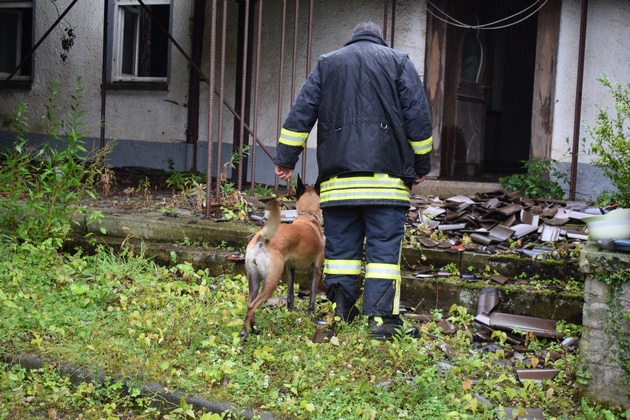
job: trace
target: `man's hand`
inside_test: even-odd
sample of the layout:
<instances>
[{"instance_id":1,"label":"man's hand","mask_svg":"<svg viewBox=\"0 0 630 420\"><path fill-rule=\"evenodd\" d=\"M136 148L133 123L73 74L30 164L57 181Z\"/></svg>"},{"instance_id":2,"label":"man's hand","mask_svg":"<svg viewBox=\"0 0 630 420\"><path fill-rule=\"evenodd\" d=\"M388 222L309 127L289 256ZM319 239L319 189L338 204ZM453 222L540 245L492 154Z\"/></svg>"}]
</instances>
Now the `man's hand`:
<instances>
[{"instance_id":1,"label":"man's hand","mask_svg":"<svg viewBox=\"0 0 630 420\"><path fill-rule=\"evenodd\" d=\"M422 175L424 176L416 176L416 178L414 182L415 185L416 183L416 185L422 182L426 179L426 175Z\"/></svg>"},{"instance_id":2,"label":"man's hand","mask_svg":"<svg viewBox=\"0 0 630 420\"><path fill-rule=\"evenodd\" d=\"M281 179L285 181L290 182L291 179L293 175L294 170L292 169L277 165L275 167L275 174Z\"/></svg>"}]
</instances>

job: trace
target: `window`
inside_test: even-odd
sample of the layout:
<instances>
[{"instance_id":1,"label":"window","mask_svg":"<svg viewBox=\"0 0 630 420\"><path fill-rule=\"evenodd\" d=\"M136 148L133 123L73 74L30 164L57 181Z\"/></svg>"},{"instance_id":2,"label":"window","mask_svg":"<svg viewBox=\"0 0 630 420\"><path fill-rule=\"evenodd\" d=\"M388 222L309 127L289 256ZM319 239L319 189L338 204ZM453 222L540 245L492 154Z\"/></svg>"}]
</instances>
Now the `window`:
<instances>
[{"instance_id":1,"label":"window","mask_svg":"<svg viewBox=\"0 0 630 420\"><path fill-rule=\"evenodd\" d=\"M0 0L0 78L7 78L30 51L32 47L32 30L33 26L32 1L8 1ZM32 73L32 58L24 63L20 69L11 79L17 81L24 80L30 80Z\"/></svg>"},{"instance_id":2,"label":"window","mask_svg":"<svg viewBox=\"0 0 630 420\"><path fill-rule=\"evenodd\" d=\"M142 7L137 0L115 0L114 21L112 82L166 82L168 74L169 54L169 43L168 36L162 29L169 30L171 11L170 0L143 0L149 11Z\"/></svg>"}]
</instances>

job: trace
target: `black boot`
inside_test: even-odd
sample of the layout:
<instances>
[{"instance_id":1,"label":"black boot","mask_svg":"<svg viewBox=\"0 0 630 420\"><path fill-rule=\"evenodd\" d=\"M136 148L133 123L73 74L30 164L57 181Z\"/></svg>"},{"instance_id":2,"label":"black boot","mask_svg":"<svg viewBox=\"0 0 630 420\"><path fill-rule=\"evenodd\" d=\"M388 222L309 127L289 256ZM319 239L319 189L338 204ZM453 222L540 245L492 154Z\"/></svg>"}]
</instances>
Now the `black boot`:
<instances>
[{"instance_id":1,"label":"black boot","mask_svg":"<svg viewBox=\"0 0 630 420\"><path fill-rule=\"evenodd\" d=\"M330 288L327 294L328 295L328 299L336 304L334 315L336 321L338 317L340 321L351 322L358 314L358 309L355 305L356 301L349 298L346 294L341 285L337 284L333 284Z\"/></svg>"},{"instance_id":2,"label":"black boot","mask_svg":"<svg viewBox=\"0 0 630 420\"><path fill-rule=\"evenodd\" d=\"M417 327L413 326L411 327L405 326L403 320L398 316L393 316L380 316L381 320L376 321L375 316L370 316L368 321L370 330L370 336L375 339L380 340L389 340L396 336L401 336L405 335L414 338L419 338L419 331Z\"/></svg>"}]
</instances>

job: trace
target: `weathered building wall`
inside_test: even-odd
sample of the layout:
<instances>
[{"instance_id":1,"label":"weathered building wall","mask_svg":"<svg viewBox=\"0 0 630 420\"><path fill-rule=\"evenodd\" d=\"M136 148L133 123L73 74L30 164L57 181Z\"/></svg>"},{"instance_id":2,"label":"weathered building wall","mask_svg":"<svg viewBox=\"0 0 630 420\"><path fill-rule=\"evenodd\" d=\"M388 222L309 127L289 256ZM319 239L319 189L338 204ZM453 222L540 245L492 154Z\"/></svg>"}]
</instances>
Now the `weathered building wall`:
<instances>
[{"instance_id":1,"label":"weathered building wall","mask_svg":"<svg viewBox=\"0 0 630 420\"><path fill-rule=\"evenodd\" d=\"M103 2L78 1L63 20L62 24L73 28L77 38L64 63L60 58L62 27L57 27L34 54L34 70L32 87L29 91L7 90L0 92L0 130L4 131L2 138L7 142L7 121L18 102L23 101L28 103L32 132L45 133L41 118L44 113L44 104L48 94L48 89L53 80L59 80L61 84L59 95L59 110L69 110L70 95L77 85L77 77L81 78L85 91L83 109L87 112L84 118L86 139L97 145L100 137L102 48L103 32ZM167 168L169 159L174 159L179 169L183 169L180 163L185 156L185 148L181 147L185 141L188 65L175 48L171 46L171 64L168 90L108 90L106 112L106 138L117 143L110 162L114 165L135 165ZM43 0L34 3L35 40L39 40L55 21L60 13L70 4L72 0L61 0L54 2ZM172 35L186 51L190 50L190 22L191 0L180 0L173 3ZM157 147L148 141L169 145L165 148ZM174 143L180 147L173 148Z\"/></svg>"},{"instance_id":2,"label":"weathered building wall","mask_svg":"<svg viewBox=\"0 0 630 420\"><path fill-rule=\"evenodd\" d=\"M349 38L353 27L360 21L370 19L383 24L383 2L379 0L362 1L357 0L348 2L319 1L313 3L313 33L311 56L307 63L307 53L309 2L299 2L297 32L294 25L295 13L293 2L288 2L282 86L279 79L281 32L283 24L282 1L264 2L257 111L254 116L254 99L253 95L250 127L256 122L257 137L273 152L281 122L319 55L342 46ZM175 47L171 45L171 64L167 91L107 89L106 138L117 143L110 157L110 163L115 166L133 165L181 170L192 168L192 145L186 143L189 65ZM99 137L103 5L79 1L66 17L67 23L74 28L77 38L66 62L59 60L61 29L57 29L35 54L34 82L30 91L5 91L1 93L0 114L4 123L10 117L11 111L20 100L28 102L32 119L38 121L43 112L43 105L49 83L55 79L62 80L61 109L67 109L69 95L78 76L82 77L86 93L86 138L97 145ZM395 29L395 46L409 53L419 70L423 69L426 8L419 2L408 0L397 2ZM227 11L225 71L222 75L220 62L216 62L216 89L224 88L224 100L233 107L235 94L242 81L236 58L238 4L230 0ZM173 1L172 36L190 55L192 23L192 0ZM201 83L197 169L204 171L206 167L208 128L208 85ZM35 10L36 24L35 39L39 39L58 17L53 2L39 1ZM231 143L234 136L234 116L224 107L220 134L218 120L214 122L214 140L222 139L224 143ZM211 2L207 2L202 61L202 71L209 76L210 32L210 12ZM259 150L259 181L273 182L270 159ZM221 59L223 1L219 5L216 34L217 38L217 60ZM308 152L308 180L313 181L316 173L315 152ZM223 161L231 155L231 145L224 145ZM296 41L295 79L292 80L294 41ZM57 1L58 10L64 10L71 0ZM3 123L1 137L8 142L7 125ZM215 97L215 118L219 117L219 98ZM315 130L308 143L310 150L315 146ZM41 133L45 131L35 123L34 131ZM258 59L255 48L252 60ZM253 19L257 22L259 16L255 13ZM282 102L278 104L278 91Z\"/></svg>"},{"instance_id":3,"label":"weathered building wall","mask_svg":"<svg viewBox=\"0 0 630 420\"><path fill-rule=\"evenodd\" d=\"M282 87L279 77L283 1L264 1L257 112L251 114L250 125L256 124L257 135L272 152L281 122L319 55L342 46L348 39L356 22L368 19L383 24L384 4L381 0L319 1L313 1L313 34L311 55L307 63L307 48L309 1L299 2L298 31L294 30L294 2L287 2L285 42ZM168 90L107 90L106 138L116 142L116 147L110 157L110 163L115 166L132 165L181 170L193 168L192 145L186 143L189 66L177 49L170 46L171 61ZM65 63L59 58L62 29L57 27L35 54L32 90L3 90L0 95L0 145L9 142L7 121L19 100L29 103L32 130L45 133L40 119L50 82L55 79L62 80L61 107L67 109L69 95L80 75L85 86L86 138L98 146L99 136L103 3L79 1L63 21L74 28L77 37ZM580 138L590 139L585 127L595 121L597 105L612 105L612 100L595 77L606 71L613 81L626 82L630 80L630 56L629 39L630 3L626 1L589 0L583 103L580 125ZM562 0L562 6L553 123L552 158L563 161L568 173L570 164L569 145L573 134L581 0ZM424 72L427 6L425 1L399 0L396 4L394 47L408 53L419 71ZM225 76L225 101L233 106L235 93L242 79L236 66L237 2L228 1ZM193 0L173 1L171 33L184 50L190 54ZM580 153L577 193L580 198L594 199L607 184L601 173L588 164L591 158ZM39 39L71 1L67 0L49 1L35 1L35 40ZM206 167L208 119L208 86L202 82L200 90L199 144L196 167L204 172ZM214 138L230 144L234 135L234 118L225 108L220 134L218 121L214 123ZM205 74L209 73L210 19L210 2L207 2L201 67ZM272 182L272 165L268 157L259 149L257 160L257 181ZM313 181L316 173L313 132L308 144L307 163L307 182ZM297 43L296 78L292 79L294 33ZM389 1L387 37L391 43L392 3ZM221 37L222 2L218 1L220 9L217 36ZM229 144L222 151L223 162L232 153ZM216 97L215 118L221 108ZM220 65L217 61L216 74L219 84Z\"/></svg>"},{"instance_id":4,"label":"weathered building wall","mask_svg":"<svg viewBox=\"0 0 630 420\"><path fill-rule=\"evenodd\" d=\"M586 370L582 377L584 394L592 400L626 408L630 408L630 379L628 369L628 353L630 349L630 284L627 279L621 280L617 277L620 273L627 273L630 266L630 259L627 253L601 251L596 245L590 245L581 253L580 262L581 271L586 275L583 312L583 330L580 346L580 363Z\"/></svg>"},{"instance_id":5,"label":"weathered building wall","mask_svg":"<svg viewBox=\"0 0 630 420\"><path fill-rule=\"evenodd\" d=\"M593 139L588 133L586 127L595 123L597 112L597 106L607 106L614 110L614 101L607 89L596 78L606 72L612 81L619 82L624 84L630 82L630 27L627 23L630 19L630 1L588 0L588 7L582 103L579 139L586 139L588 145ZM577 73L580 31L581 0L563 0L562 9L558 58L558 71L556 83L556 98L553 131L552 158L562 161L568 174L570 166L575 114ZM593 157L580 150L576 190L578 198L595 200L601 191L612 186L599 170L589 165Z\"/></svg>"}]
</instances>

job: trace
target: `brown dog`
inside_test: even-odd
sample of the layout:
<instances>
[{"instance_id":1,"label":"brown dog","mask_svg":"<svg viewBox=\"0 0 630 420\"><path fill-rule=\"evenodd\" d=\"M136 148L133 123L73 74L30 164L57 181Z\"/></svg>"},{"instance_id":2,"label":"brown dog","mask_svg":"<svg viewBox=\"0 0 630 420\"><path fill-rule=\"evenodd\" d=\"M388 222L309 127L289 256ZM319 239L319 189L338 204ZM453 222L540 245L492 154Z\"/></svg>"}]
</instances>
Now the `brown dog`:
<instances>
[{"instance_id":1,"label":"brown dog","mask_svg":"<svg viewBox=\"0 0 630 420\"><path fill-rule=\"evenodd\" d=\"M303 270L311 268L311 288L309 308L309 316L314 312L317 286L321 276L321 269L324 259L324 246L325 242L322 225L322 219L318 193L312 186L305 186L298 175L297 197L296 208L298 215L292 224L281 224L279 204L274 200L269 206L270 214L266 224L251 240L246 249L245 264L249 287L249 302L243 328L240 334L242 339L246 339L251 328L255 329L254 313L259 306L270 298L278 286L285 264L288 268L287 305L290 310L294 308L294 289L295 269Z\"/></svg>"}]
</instances>

